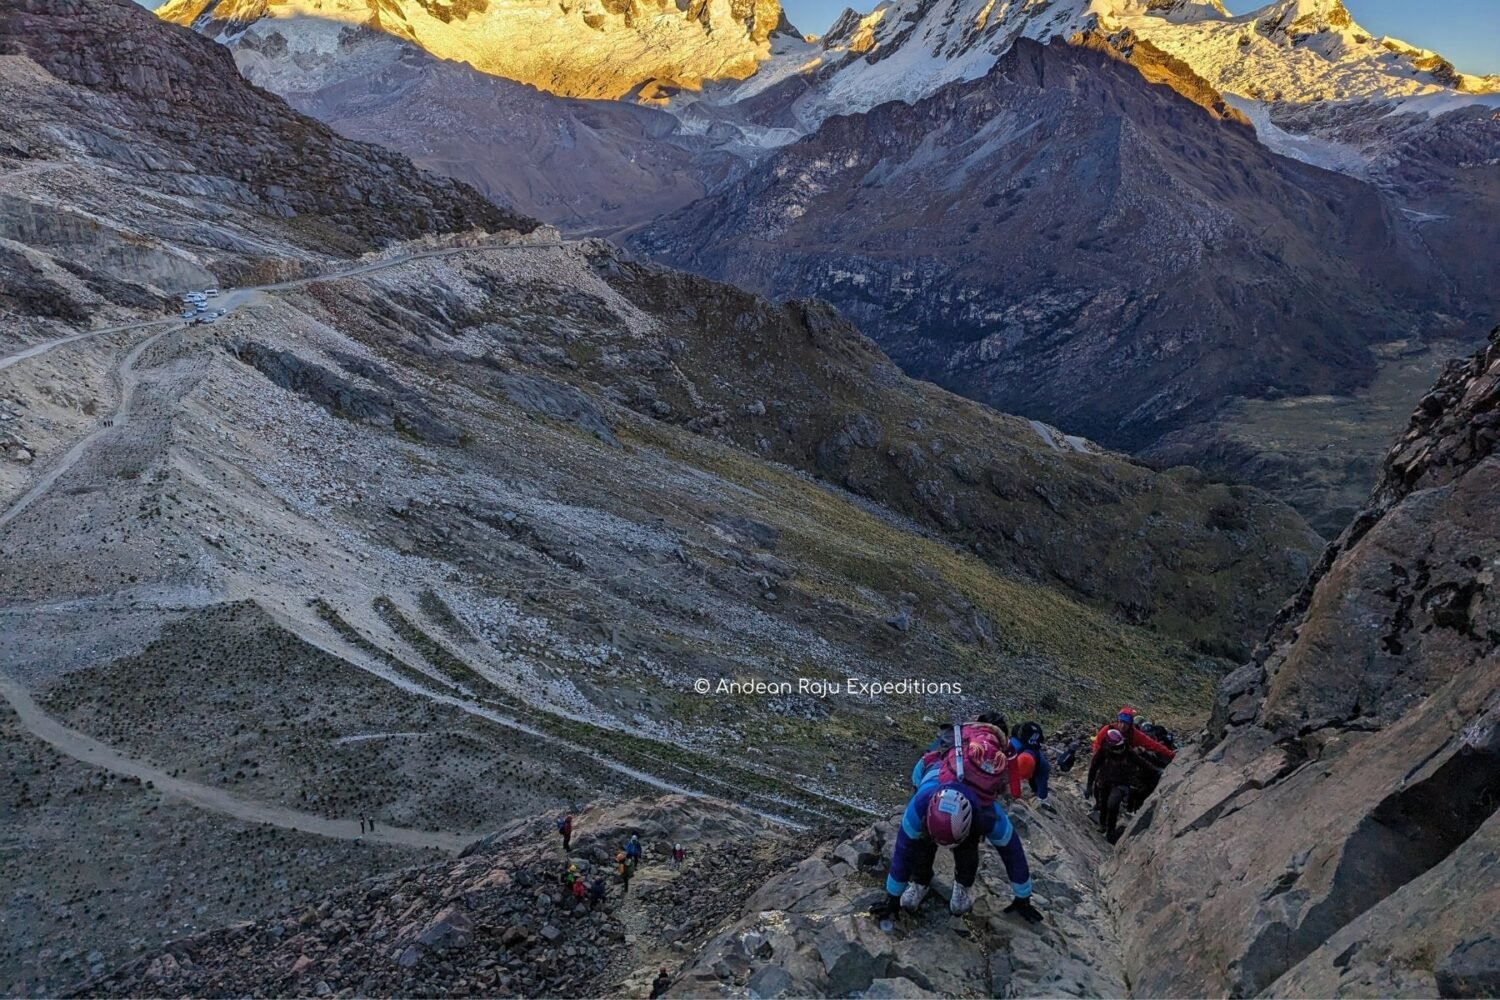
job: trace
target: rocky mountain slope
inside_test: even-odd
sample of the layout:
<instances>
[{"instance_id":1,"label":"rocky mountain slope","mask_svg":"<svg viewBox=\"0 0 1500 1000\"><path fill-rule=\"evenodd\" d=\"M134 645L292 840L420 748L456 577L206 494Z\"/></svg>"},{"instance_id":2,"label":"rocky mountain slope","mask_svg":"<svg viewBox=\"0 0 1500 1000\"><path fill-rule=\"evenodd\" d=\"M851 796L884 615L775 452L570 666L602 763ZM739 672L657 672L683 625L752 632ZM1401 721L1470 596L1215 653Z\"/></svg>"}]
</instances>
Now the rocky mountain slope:
<instances>
[{"instance_id":1,"label":"rocky mountain slope","mask_svg":"<svg viewBox=\"0 0 1500 1000\"><path fill-rule=\"evenodd\" d=\"M284 97L294 108L324 122L349 137L377 143L408 156L423 167L468 182L496 202L570 230L631 225L651 219L696 199L739 161L735 156L715 152L717 144L685 134L672 114L631 102L569 100L432 55L415 44L365 26L345 28L328 52L294 53L281 32L292 28L278 20L277 31L246 32L230 48L244 77Z\"/></svg>"},{"instance_id":2,"label":"rocky mountain slope","mask_svg":"<svg viewBox=\"0 0 1500 1000\"><path fill-rule=\"evenodd\" d=\"M79 995L205 994L276 992L287 995L438 995L578 996L644 992L662 960L675 964L764 880L780 872L800 854L796 837L726 803L670 797L590 807L577 816L580 833L569 856L588 880L613 869L613 854L632 832L640 835L648 853L626 899L615 885L603 905L575 904L557 880L565 859L548 822L520 821L472 846L460 860L382 875L333 893L298 913L250 921L184 939L83 985ZM668 869L665 857L677 841L692 845L683 867Z\"/></svg>"},{"instance_id":3,"label":"rocky mountain slope","mask_svg":"<svg viewBox=\"0 0 1500 1000\"><path fill-rule=\"evenodd\" d=\"M1500 913L1495 855L1500 839L1495 789L1500 786L1500 694L1496 655L1500 626L1490 595L1497 566L1497 402L1500 396L1500 335L1471 359L1451 365L1390 452L1370 504L1330 549L1297 598L1285 608L1252 662L1225 681L1203 748L1174 768L1158 802L1138 816L1115 872L1115 889L1134 902L1121 923L1130 982L1147 994L1398 995L1483 996L1500 986L1500 958L1492 932Z\"/></svg>"},{"instance_id":4,"label":"rocky mountain slope","mask_svg":"<svg viewBox=\"0 0 1500 1000\"><path fill-rule=\"evenodd\" d=\"M619 3L594 0L545 5L508 0L322 0L171 0L158 12L163 18L210 34L249 42L262 50L277 46L291 61L326 58L348 30L369 27L413 43L440 58L462 61L483 72L530 84L546 91L571 97L663 99L679 88L695 90L712 80L741 79L752 74L780 37L798 40L776 0L704 0L674 8L646 0Z\"/></svg>"},{"instance_id":5,"label":"rocky mountain slope","mask_svg":"<svg viewBox=\"0 0 1500 1000\"><path fill-rule=\"evenodd\" d=\"M10 0L1 68L29 100L8 122L0 176L8 250L69 294L16 302L0 358L0 692L6 699L5 827L21 838L4 860L0 980L11 993L53 993L168 940L270 910L306 907L359 871L419 863L522 816L531 820L596 799L666 794L734 799L788 831L867 820L895 804L910 756L937 718L998 700L1053 721L1091 716L1144 693L1167 719L1191 718L1231 655L1303 573L1316 543L1299 517L1263 495L1178 472L1162 475L1041 423L1005 416L907 377L826 305L774 304L738 288L640 263L601 243L571 243L492 207L471 190L334 135L236 77L224 51L121 0L75 0L76 8ZM162 313L180 291L217 282L225 317L189 326ZM760 682L759 692L718 692L718 681Z\"/></svg>"},{"instance_id":6,"label":"rocky mountain slope","mask_svg":"<svg viewBox=\"0 0 1500 1000\"><path fill-rule=\"evenodd\" d=\"M0 305L24 324L61 318L75 323L98 309L162 307L161 290L260 275L285 274L426 233L459 232L474 228L530 230L536 223L492 205L467 186L417 170L398 154L343 138L241 80L224 48L196 35L157 24L128 2L9 0L0 9L0 69L12 107L0 126L0 148L10 168L0 188L0 258L9 278ZM8 324L9 335L32 331Z\"/></svg>"},{"instance_id":7,"label":"rocky mountain slope","mask_svg":"<svg viewBox=\"0 0 1500 1000\"><path fill-rule=\"evenodd\" d=\"M908 371L1010 411L1025 413L1122 448L1144 448L1175 428L1201 423L1234 396L1348 392L1376 371L1371 344L1408 329L1428 330L1495 304L1452 296L1417 236L1370 186L1271 154L1202 81L1143 45L1124 55L1096 36L1073 45L1019 41L989 74L910 105L892 102L863 115L836 118L713 194L633 236L633 245L674 264L728 277L775 295L816 295L836 304Z\"/></svg>"},{"instance_id":8,"label":"rocky mountain slope","mask_svg":"<svg viewBox=\"0 0 1500 1000\"><path fill-rule=\"evenodd\" d=\"M644 995L657 967L668 969L671 996L1251 995L1298 996L1491 996L1500 977L1492 930L1500 913L1495 864L1500 737L1495 649L1500 631L1486 597L1495 569L1500 327L1485 350L1449 367L1392 450L1367 511L1349 527L1273 625L1254 660L1224 682L1208 730L1176 762L1111 859L1085 817L1074 774L1061 775L1048 808L1014 802L1009 808L1032 859L1035 892L1047 920L1034 928L1002 912L1009 891L993 858L982 860L974 912L954 919L941 904L953 877L941 852L932 901L885 932L866 913L881 896L895 831L885 820L794 837L729 805L674 798L596 806L581 814L574 860L588 876L606 867L612 848L637 829L647 846L646 862L628 897L613 893L601 906L563 904L551 882L564 863L544 822L519 822L471 847L460 862L409 869L340 890L307 906L183 939L88 980L80 992L99 996L275 990L313 995L471 990L524 994ZM672 842L689 844L689 862L681 872L662 863Z\"/></svg>"}]
</instances>

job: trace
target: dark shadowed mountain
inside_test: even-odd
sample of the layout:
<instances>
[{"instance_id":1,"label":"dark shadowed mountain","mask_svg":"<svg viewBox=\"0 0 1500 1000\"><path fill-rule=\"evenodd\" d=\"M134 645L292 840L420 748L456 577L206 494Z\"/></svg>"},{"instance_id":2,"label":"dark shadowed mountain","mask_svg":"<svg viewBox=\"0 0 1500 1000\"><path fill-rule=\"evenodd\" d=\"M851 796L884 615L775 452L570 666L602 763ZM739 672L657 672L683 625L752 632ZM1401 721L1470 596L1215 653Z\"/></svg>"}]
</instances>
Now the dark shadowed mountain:
<instances>
[{"instance_id":1,"label":"dark shadowed mountain","mask_svg":"<svg viewBox=\"0 0 1500 1000\"><path fill-rule=\"evenodd\" d=\"M889 103L864 115L830 118L818 132L780 151L743 177L633 237L634 245L658 258L779 295L817 295L835 303L909 371L1009 411L1035 416L1122 448L1143 448L1175 428L1208 418L1231 396L1348 392L1375 372L1372 343L1452 326L1487 307L1447 280L1442 264L1372 185L1272 154L1186 67L1139 42L1123 55L1104 40L1084 37L1075 45L1019 40L986 77L954 84L915 104Z\"/></svg>"}]
</instances>

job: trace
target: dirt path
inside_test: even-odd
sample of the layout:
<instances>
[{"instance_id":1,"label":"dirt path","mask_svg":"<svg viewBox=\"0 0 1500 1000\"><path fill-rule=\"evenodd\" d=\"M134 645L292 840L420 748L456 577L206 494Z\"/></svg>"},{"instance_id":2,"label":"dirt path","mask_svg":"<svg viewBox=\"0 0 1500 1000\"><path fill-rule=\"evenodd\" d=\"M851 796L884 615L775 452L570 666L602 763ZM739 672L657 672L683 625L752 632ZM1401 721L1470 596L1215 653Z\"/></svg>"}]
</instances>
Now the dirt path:
<instances>
[{"instance_id":1,"label":"dirt path","mask_svg":"<svg viewBox=\"0 0 1500 1000\"><path fill-rule=\"evenodd\" d=\"M568 245L567 240L553 243L508 244L489 246L445 248L409 253L337 271L265 285L224 290L220 307L228 310L238 307L253 298L254 294L290 290L316 282L369 274L420 259L451 256L459 253L557 248ZM75 333L41 343L0 359L0 371L26 360L45 354L58 347L99 336L147 328L170 323L172 328L182 328L190 323L179 318L163 317Z\"/></svg>"},{"instance_id":2,"label":"dirt path","mask_svg":"<svg viewBox=\"0 0 1500 1000\"><path fill-rule=\"evenodd\" d=\"M115 432L127 423L129 415L128 411L138 380L134 366L144 352L171 329L159 332L141 341L123 357L117 372L120 383L120 396L118 405L112 417L103 421L93 430L81 438L13 504L0 515L1 529L49 490L56 480L73 467L93 442L102 435Z\"/></svg>"},{"instance_id":3,"label":"dirt path","mask_svg":"<svg viewBox=\"0 0 1500 1000\"><path fill-rule=\"evenodd\" d=\"M151 782L155 789L165 795L247 822L264 824L344 840L364 840L375 843L434 849L456 854L481 834L434 833L380 825L374 834L361 834L358 819L334 820L283 807L242 799L222 790L171 775L150 763L124 755L111 747L66 726L46 714L21 684L0 674L0 690L28 732L70 757L113 773Z\"/></svg>"}]
</instances>

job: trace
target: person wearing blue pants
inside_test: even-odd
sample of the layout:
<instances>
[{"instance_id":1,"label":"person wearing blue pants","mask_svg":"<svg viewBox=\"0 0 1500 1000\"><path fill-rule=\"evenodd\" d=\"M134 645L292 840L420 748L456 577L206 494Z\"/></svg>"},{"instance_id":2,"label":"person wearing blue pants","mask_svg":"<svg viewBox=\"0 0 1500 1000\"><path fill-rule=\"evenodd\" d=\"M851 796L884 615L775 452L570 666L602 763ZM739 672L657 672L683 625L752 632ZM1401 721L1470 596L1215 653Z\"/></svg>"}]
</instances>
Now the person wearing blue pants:
<instances>
[{"instance_id":1,"label":"person wearing blue pants","mask_svg":"<svg viewBox=\"0 0 1500 1000\"><path fill-rule=\"evenodd\" d=\"M972 789L961 783L943 783L933 780L923 783L904 810L886 886L887 898L874 911L877 916L892 917L902 909L916 910L930 887L937 847L948 846L954 851L955 877L949 910L956 914L967 913L972 906L972 889L978 874L980 841L986 841L998 850L1016 898L1004 909L1035 923L1043 918L1033 904L1028 862L1018 833L996 801L985 802Z\"/></svg>"}]
</instances>

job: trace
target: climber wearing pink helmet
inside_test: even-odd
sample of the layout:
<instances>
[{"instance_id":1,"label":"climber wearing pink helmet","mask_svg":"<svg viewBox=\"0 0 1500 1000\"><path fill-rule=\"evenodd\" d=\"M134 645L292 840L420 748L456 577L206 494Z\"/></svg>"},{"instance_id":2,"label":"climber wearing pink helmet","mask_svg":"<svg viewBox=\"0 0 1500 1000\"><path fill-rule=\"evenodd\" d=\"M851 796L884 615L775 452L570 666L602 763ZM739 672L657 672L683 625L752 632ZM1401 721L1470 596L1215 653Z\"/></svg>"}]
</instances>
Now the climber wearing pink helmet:
<instances>
[{"instance_id":1,"label":"climber wearing pink helmet","mask_svg":"<svg viewBox=\"0 0 1500 1000\"><path fill-rule=\"evenodd\" d=\"M908 803L899 829L887 882L887 899L873 911L879 916L891 918L902 909L913 910L919 906L931 883L935 858L939 846L953 850L955 873L949 909L956 914L967 913L972 905L972 891L978 872L980 843L987 840L999 853L1016 897L1006 909L1036 923L1043 918L1032 903L1029 865L1019 836L996 798L1013 783L1003 748L1005 739L995 727L977 723L955 725L951 748Z\"/></svg>"}]
</instances>

